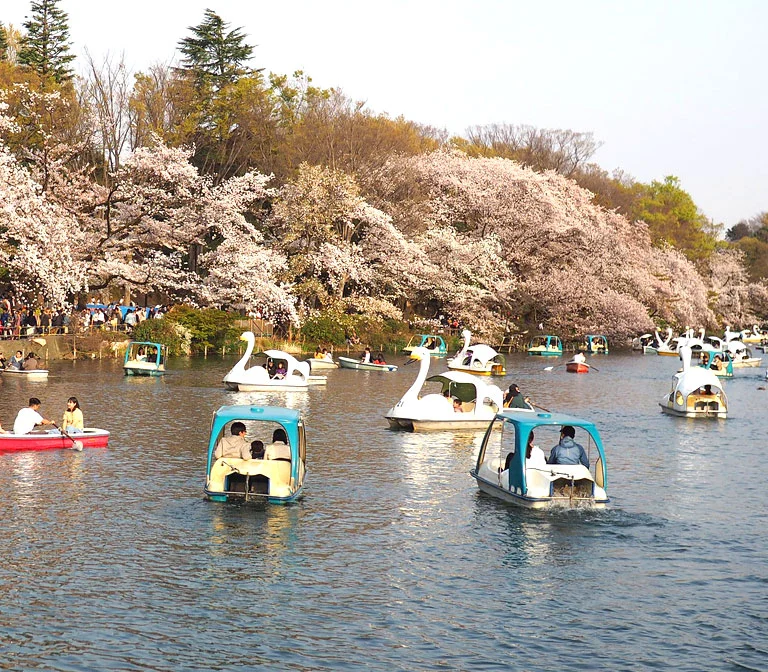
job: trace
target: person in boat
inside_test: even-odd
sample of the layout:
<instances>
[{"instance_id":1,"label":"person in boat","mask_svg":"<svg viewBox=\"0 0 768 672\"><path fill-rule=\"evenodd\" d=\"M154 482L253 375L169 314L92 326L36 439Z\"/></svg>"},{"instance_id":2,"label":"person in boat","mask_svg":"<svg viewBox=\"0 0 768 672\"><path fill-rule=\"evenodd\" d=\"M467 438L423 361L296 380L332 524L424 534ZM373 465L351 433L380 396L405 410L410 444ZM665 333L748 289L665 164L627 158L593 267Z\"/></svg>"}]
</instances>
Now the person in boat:
<instances>
[{"instance_id":1,"label":"person in boat","mask_svg":"<svg viewBox=\"0 0 768 672\"><path fill-rule=\"evenodd\" d=\"M231 436L225 436L220 439L214 451L214 458L239 458L247 460L251 458L251 445L246 438L246 428L244 423L239 421L233 423L230 428Z\"/></svg>"},{"instance_id":2,"label":"person in boat","mask_svg":"<svg viewBox=\"0 0 768 672\"><path fill-rule=\"evenodd\" d=\"M277 364L277 368L275 370L274 378L279 379L283 379L287 373L287 370L285 362L281 361Z\"/></svg>"},{"instance_id":3,"label":"person in boat","mask_svg":"<svg viewBox=\"0 0 768 672\"><path fill-rule=\"evenodd\" d=\"M534 445L534 431L530 432L526 450L526 468L530 467L545 466L546 464L546 457L543 451L540 447Z\"/></svg>"},{"instance_id":4,"label":"person in boat","mask_svg":"<svg viewBox=\"0 0 768 672\"><path fill-rule=\"evenodd\" d=\"M328 361L333 362L333 357L331 353L325 348L323 348L322 353L322 358Z\"/></svg>"},{"instance_id":5,"label":"person in boat","mask_svg":"<svg viewBox=\"0 0 768 672\"><path fill-rule=\"evenodd\" d=\"M360 361L365 364L370 363L371 363L372 359L371 358L371 351L369 347L366 347Z\"/></svg>"},{"instance_id":6,"label":"person in boat","mask_svg":"<svg viewBox=\"0 0 768 672\"><path fill-rule=\"evenodd\" d=\"M701 357L700 366L704 368L709 368L709 363L710 357L708 352L702 352Z\"/></svg>"},{"instance_id":7,"label":"person in boat","mask_svg":"<svg viewBox=\"0 0 768 672\"><path fill-rule=\"evenodd\" d=\"M561 428L559 443L551 449L550 455L547 464L575 465L580 464L589 469L589 460L585 450L582 445L575 442L575 430L573 426L566 425Z\"/></svg>"},{"instance_id":8,"label":"person in boat","mask_svg":"<svg viewBox=\"0 0 768 672\"><path fill-rule=\"evenodd\" d=\"M21 370L24 360L23 354L21 350L17 350L13 356L8 364L9 369Z\"/></svg>"},{"instance_id":9,"label":"person in boat","mask_svg":"<svg viewBox=\"0 0 768 672\"><path fill-rule=\"evenodd\" d=\"M263 459L264 457L265 447L263 441L259 440L255 440L251 442L250 451L251 449L251 459Z\"/></svg>"},{"instance_id":10,"label":"person in boat","mask_svg":"<svg viewBox=\"0 0 768 672\"><path fill-rule=\"evenodd\" d=\"M34 353L30 352L25 359L22 365L22 370L27 371L33 371L38 369L38 361Z\"/></svg>"},{"instance_id":11,"label":"person in boat","mask_svg":"<svg viewBox=\"0 0 768 672\"><path fill-rule=\"evenodd\" d=\"M274 430L271 443L265 447L263 460L291 460L291 454L286 433L283 428L278 428Z\"/></svg>"},{"instance_id":12,"label":"person in boat","mask_svg":"<svg viewBox=\"0 0 768 672\"><path fill-rule=\"evenodd\" d=\"M274 378L277 370L277 366L275 362L272 358L268 358L265 365L270 378Z\"/></svg>"},{"instance_id":13,"label":"person in boat","mask_svg":"<svg viewBox=\"0 0 768 672\"><path fill-rule=\"evenodd\" d=\"M431 337L429 337L425 342L423 347L429 350L435 349L436 345L435 343L435 339Z\"/></svg>"},{"instance_id":14,"label":"person in boat","mask_svg":"<svg viewBox=\"0 0 768 672\"><path fill-rule=\"evenodd\" d=\"M35 397L30 397L28 407L21 409L18 413L14 423L13 433L19 435L24 435L28 434L38 425L52 425L54 422L45 418L38 412L41 404L39 399Z\"/></svg>"},{"instance_id":15,"label":"person in boat","mask_svg":"<svg viewBox=\"0 0 768 672\"><path fill-rule=\"evenodd\" d=\"M314 359L324 359L324 354L318 345L314 354Z\"/></svg>"},{"instance_id":16,"label":"person in boat","mask_svg":"<svg viewBox=\"0 0 768 672\"><path fill-rule=\"evenodd\" d=\"M586 362L586 358L583 352L582 351L578 351L572 358L572 362L584 364Z\"/></svg>"},{"instance_id":17,"label":"person in boat","mask_svg":"<svg viewBox=\"0 0 768 672\"><path fill-rule=\"evenodd\" d=\"M725 368L722 357L719 355L715 355L714 359L710 367L713 370L721 371Z\"/></svg>"},{"instance_id":18,"label":"person in boat","mask_svg":"<svg viewBox=\"0 0 768 672\"><path fill-rule=\"evenodd\" d=\"M376 356L374 357L373 362L375 364L381 365L385 365L386 363L384 356L382 352L378 352Z\"/></svg>"},{"instance_id":19,"label":"person in boat","mask_svg":"<svg viewBox=\"0 0 768 672\"><path fill-rule=\"evenodd\" d=\"M66 409L62 421L63 430L69 433L82 433L84 429L84 420L82 411L79 406L79 403L76 397L71 397L67 399Z\"/></svg>"},{"instance_id":20,"label":"person in boat","mask_svg":"<svg viewBox=\"0 0 768 672\"><path fill-rule=\"evenodd\" d=\"M139 361L146 361L147 358L145 349L143 346L138 349L138 352L136 358Z\"/></svg>"},{"instance_id":21,"label":"person in boat","mask_svg":"<svg viewBox=\"0 0 768 672\"><path fill-rule=\"evenodd\" d=\"M464 411L461 400L457 398L453 398L453 408L454 412L461 413L465 412Z\"/></svg>"},{"instance_id":22,"label":"person in boat","mask_svg":"<svg viewBox=\"0 0 768 672\"><path fill-rule=\"evenodd\" d=\"M528 398L523 397L517 384L511 384L508 389L508 390L503 399L503 408L510 408L533 409Z\"/></svg>"},{"instance_id":23,"label":"person in boat","mask_svg":"<svg viewBox=\"0 0 768 672\"><path fill-rule=\"evenodd\" d=\"M704 387L699 390L699 394L706 396L714 396L715 394L713 390L712 389L711 384L705 384Z\"/></svg>"}]
</instances>

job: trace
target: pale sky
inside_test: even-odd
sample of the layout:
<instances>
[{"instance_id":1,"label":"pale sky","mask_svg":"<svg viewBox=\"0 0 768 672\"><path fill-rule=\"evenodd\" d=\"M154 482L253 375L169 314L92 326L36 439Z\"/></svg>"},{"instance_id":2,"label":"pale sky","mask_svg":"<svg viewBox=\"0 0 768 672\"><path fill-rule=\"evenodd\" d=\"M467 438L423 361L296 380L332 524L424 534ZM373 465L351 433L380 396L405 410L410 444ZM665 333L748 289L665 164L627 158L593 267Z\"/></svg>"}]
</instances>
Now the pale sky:
<instances>
[{"instance_id":1,"label":"pale sky","mask_svg":"<svg viewBox=\"0 0 768 672\"><path fill-rule=\"evenodd\" d=\"M280 3L239 0L133 0L126 2L95 0L61 0L59 6L68 13L73 52L81 57L86 47L97 61L106 54L125 55L126 64L137 72L156 62L177 58L176 46L189 27L200 23L208 6L234 27L242 27L255 48L253 65L282 75L303 69L319 87L338 87L353 99L366 101L370 109L462 134L468 126L495 123L527 124L542 128L564 128L591 133L604 144L593 159L609 172L618 167L643 183L675 174L707 217L728 227L768 209L768 39L768 0L508 0L378 0L284 0ZM31 7L27 0L0 0L0 21L20 28Z\"/></svg>"}]
</instances>

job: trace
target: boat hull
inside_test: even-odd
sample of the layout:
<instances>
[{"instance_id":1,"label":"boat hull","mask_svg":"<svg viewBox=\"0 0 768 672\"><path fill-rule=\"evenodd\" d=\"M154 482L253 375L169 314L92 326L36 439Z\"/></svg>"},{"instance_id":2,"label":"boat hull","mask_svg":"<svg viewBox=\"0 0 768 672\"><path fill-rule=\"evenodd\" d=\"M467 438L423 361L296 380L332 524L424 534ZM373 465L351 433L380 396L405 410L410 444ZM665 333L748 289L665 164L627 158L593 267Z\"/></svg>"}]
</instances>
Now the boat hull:
<instances>
[{"instance_id":1,"label":"boat hull","mask_svg":"<svg viewBox=\"0 0 768 672\"><path fill-rule=\"evenodd\" d=\"M334 369L339 368L339 365L335 362L329 360L323 359L310 359L306 360L309 364L311 370L315 370Z\"/></svg>"},{"instance_id":2,"label":"boat hull","mask_svg":"<svg viewBox=\"0 0 768 672\"><path fill-rule=\"evenodd\" d=\"M762 358L750 358L746 359L736 360L731 361L734 368L756 368L761 366L762 362Z\"/></svg>"},{"instance_id":3,"label":"boat hull","mask_svg":"<svg viewBox=\"0 0 768 672\"><path fill-rule=\"evenodd\" d=\"M365 363L352 358L340 357L338 359L340 367L348 369L359 370L381 371L392 372L397 371L398 367L396 365Z\"/></svg>"},{"instance_id":4,"label":"boat hull","mask_svg":"<svg viewBox=\"0 0 768 672\"><path fill-rule=\"evenodd\" d=\"M31 370L1 369L0 370L6 377L16 377L27 380L47 380L49 371L42 369Z\"/></svg>"},{"instance_id":5,"label":"boat hull","mask_svg":"<svg viewBox=\"0 0 768 672\"><path fill-rule=\"evenodd\" d=\"M562 350L542 350L530 349L527 351L528 355L543 356L562 356L563 353Z\"/></svg>"},{"instance_id":6,"label":"boat hull","mask_svg":"<svg viewBox=\"0 0 768 672\"><path fill-rule=\"evenodd\" d=\"M660 403L661 410L666 414L677 417L715 419L727 419L727 409L719 408L721 409L715 411L708 408L702 409L679 409Z\"/></svg>"},{"instance_id":7,"label":"boat hull","mask_svg":"<svg viewBox=\"0 0 768 672\"><path fill-rule=\"evenodd\" d=\"M448 368L454 371L460 371L474 375L489 376L495 375L502 376L506 375L506 369L500 365L490 365L483 367L475 367L459 365L453 365L449 363Z\"/></svg>"},{"instance_id":8,"label":"boat hull","mask_svg":"<svg viewBox=\"0 0 768 672\"><path fill-rule=\"evenodd\" d=\"M603 509L609 503L610 499L554 497L535 498L517 494L484 479L474 469L469 472L476 481L479 489L483 492L496 498L521 507L531 509L560 508L564 507L575 508L586 508Z\"/></svg>"},{"instance_id":9,"label":"boat hull","mask_svg":"<svg viewBox=\"0 0 768 672\"><path fill-rule=\"evenodd\" d=\"M241 392L260 392L283 391L308 391L309 383L282 383L282 381L273 381L275 382L255 383L254 384L242 383L236 384L236 389Z\"/></svg>"},{"instance_id":10,"label":"boat hull","mask_svg":"<svg viewBox=\"0 0 768 672\"><path fill-rule=\"evenodd\" d=\"M0 435L0 452L33 451L65 449L71 449L73 445L73 439L79 441L83 448L107 448L109 437L109 431L93 428L86 428L83 433L70 434L71 438L58 434L43 432L35 432L25 435L4 434Z\"/></svg>"},{"instance_id":11,"label":"boat hull","mask_svg":"<svg viewBox=\"0 0 768 672\"><path fill-rule=\"evenodd\" d=\"M586 364L578 362L570 362L566 364L566 371L573 373L588 373L590 367Z\"/></svg>"}]
</instances>

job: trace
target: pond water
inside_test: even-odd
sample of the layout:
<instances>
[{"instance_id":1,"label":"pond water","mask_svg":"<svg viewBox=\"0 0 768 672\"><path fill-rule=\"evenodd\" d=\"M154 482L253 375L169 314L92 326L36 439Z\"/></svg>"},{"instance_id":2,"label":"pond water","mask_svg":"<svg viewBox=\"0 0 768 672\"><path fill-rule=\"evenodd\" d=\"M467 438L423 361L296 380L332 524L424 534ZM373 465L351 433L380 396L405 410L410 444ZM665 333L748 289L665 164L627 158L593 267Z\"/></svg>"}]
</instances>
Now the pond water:
<instances>
[{"instance_id":1,"label":"pond water","mask_svg":"<svg viewBox=\"0 0 768 672\"><path fill-rule=\"evenodd\" d=\"M606 446L611 503L606 511L527 511L480 494L469 474L483 432L420 434L390 431L383 416L416 378L415 365L392 373L332 370L327 385L303 393L245 394L225 391L220 381L235 359L175 360L163 379L123 377L119 361L56 362L46 383L0 378L0 419L7 428L30 395L41 397L45 416L60 420L67 396L78 396L88 424L112 431L108 449L0 454L0 485L3 495L3 560L0 564L0 670L213 670L232 669L339 670L490 670L591 669L764 670L768 668L768 481L763 462L767 423L764 369L741 370L724 385L730 401L729 420L704 422L664 416L657 406L678 363L676 359L623 353L590 359L599 370L582 376L543 368L563 361L511 355L502 387L514 381L541 406L594 420ZM218 504L203 500L206 443L213 409L228 403L278 404L299 408L306 416L309 472L303 501L292 506Z\"/></svg>"}]
</instances>

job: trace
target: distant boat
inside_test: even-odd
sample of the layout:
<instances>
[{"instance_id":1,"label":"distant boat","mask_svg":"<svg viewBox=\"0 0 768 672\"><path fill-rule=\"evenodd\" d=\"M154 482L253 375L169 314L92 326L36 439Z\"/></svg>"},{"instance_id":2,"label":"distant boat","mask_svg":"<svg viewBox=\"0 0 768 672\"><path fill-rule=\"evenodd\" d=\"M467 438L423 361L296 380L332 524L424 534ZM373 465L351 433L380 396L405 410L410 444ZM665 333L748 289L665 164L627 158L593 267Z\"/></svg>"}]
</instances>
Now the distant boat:
<instances>
[{"instance_id":1,"label":"distant boat","mask_svg":"<svg viewBox=\"0 0 768 672\"><path fill-rule=\"evenodd\" d=\"M365 363L357 359L338 356L339 366L342 368L358 370L381 371L393 372L398 370L397 365L387 364L375 364L371 362Z\"/></svg>"},{"instance_id":2,"label":"distant boat","mask_svg":"<svg viewBox=\"0 0 768 672\"><path fill-rule=\"evenodd\" d=\"M447 359L447 365L451 370L462 371L476 375L506 375L505 358L490 346L483 344L470 345L471 333L468 329L461 332L464 339L463 348L451 359Z\"/></svg>"},{"instance_id":3,"label":"distant boat","mask_svg":"<svg viewBox=\"0 0 768 672\"><path fill-rule=\"evenodd\" d=\"M673 376L670 394L664 396L659 403L662 411L667 414L691 418L727 418L728 401L720 381L713 371L702 366L691 366L691 349L685 346L681 350L680 355L683 361L683 369Z\"/></svg>"},{"instance_id":4,"label":"distant boat","mask_svg":"<svg viewBox=\"0 0 768 672\"><path fill-rule=\"evenodd\" d=\"M159 376L165 374L165 362L167 358L167 346L160 343L151 342L131 341L128 345L126 350L123 367L125 375L140 376Z\"/></svg>"},{"instance_id":5,"label":"distant boat","mask_svg":"<svg viewBox=\"0 0 768 672\"><path fill-rule=\"evenodd\" d=\"M560 356L564 353L561 339L557 336L551 335L541 335L533 338L530 342L526 352L530 355L549 356Z\"/></svg>"},{"instance_id":6,"label":"distant boat","mask_svg":"<svg viewBox=\"0 0 768 672\"><path fill-rule=\"evenodd\" d=\"M94 428L85 428L82 433L71 433L67 436L57 432L35 431L22 435L18 435L11 433L0 434L0 452L23 451L35 451L57 449L72 449L76 441L81 445L77 449L84 448L102 448L107 446L110 433L106 430Z\"/></svg>"},{"instance_id":7,"label":"distant boat","mask_svg":"<svg viewBox=\"0 0 768 672\"><path fill-rule=\"evenodd\" d=\"M409 342L403 349L404 353L409 354L414 348L419 347L426 349L432 356L443 356L447 355L447 347L445 341L441 335L435 334L420 334L411 338Z\"/></svg>"},{"instance_id":8,"label":"distant boat","mask_svg":"<svg viewBox=\"0 0 768 672\"><path fill-rule=\"evenodd\" d=\"M586 352L592 354L608 354L609 352L608 341L605 335L598 335L590 334L585 336L585 343L583 349Z\"/></svg>"},{"instance_id":9,"label":"distant boat","mask_svg":"<svg viewBox=\"0 0 768 672\"><path fill-rule=\"evenodd\" d=\"M18 377L19 379L32 381L47 380L49 371L45 369L21 370L13 368L7 368L3 369L0 369L0 372L7 377Z\"/></svg>"}]
</instances>

